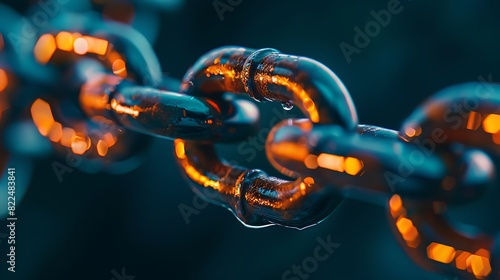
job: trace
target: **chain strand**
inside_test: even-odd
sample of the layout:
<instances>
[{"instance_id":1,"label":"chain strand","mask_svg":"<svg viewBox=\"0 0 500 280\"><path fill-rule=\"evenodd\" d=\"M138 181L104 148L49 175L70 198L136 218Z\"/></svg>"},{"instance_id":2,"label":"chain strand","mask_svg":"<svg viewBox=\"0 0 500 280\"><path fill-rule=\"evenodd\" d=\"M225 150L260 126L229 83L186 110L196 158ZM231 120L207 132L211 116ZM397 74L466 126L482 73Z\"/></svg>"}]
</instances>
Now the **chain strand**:
<instances>
[{"instance_id":1,"label":"chain strand","mask_svg":"<svg viewBox=\"0 0 500 280\"><path fill-rule=\"evenodd\" d=\"M123 170L124 162L134 160L150 139L147 135L174 140L175 158L192 189L206 200L228 209L245 225L252 227L275 225L301 229L315 225L332 213L345 196L360 194L373 201L382 197L395 236L410 256L423 267L471 279L500 279L497 239L484 233L472 237L457 228L444 212L446 206L472 202L485 192L495 178L495 166L486 151L497 155L500 150L500 86L474 83L451 87L438 94L415 111L398 131L358 123L357 114L349 93L338 77L323 64L308 58L286 55L274 49L255 50L232 46L216 49L201 57L180 81L161 76L160 65L151 47L143 37L130 27L114 23L104 23L91 18L64 15L19 49L3 36L11 30L0 24L0 92L5 92L0 101L0 109L11 107L0 119L0 129L4 130L11 123L26 119L23 108L29 108L30 119L40 134L48 139L59 153L69 149L73 154L85 156L84 170L95 170L96 164L109 171ZM284 120L271 129L266 142L266 157L279 172L295 180L286 180L267 175L264 171L232 165L217 155L215 144L241 141L258 132L259 111L255 104L245 99L244 94L260 102L280 102L286 107L296 105L307 118ZM4 10L10 21L16 21L14 11ZM1 152L0 167L4 166L7 156ZM67 28L77 20L79 28Z\"/></svg>"}]
</instances>

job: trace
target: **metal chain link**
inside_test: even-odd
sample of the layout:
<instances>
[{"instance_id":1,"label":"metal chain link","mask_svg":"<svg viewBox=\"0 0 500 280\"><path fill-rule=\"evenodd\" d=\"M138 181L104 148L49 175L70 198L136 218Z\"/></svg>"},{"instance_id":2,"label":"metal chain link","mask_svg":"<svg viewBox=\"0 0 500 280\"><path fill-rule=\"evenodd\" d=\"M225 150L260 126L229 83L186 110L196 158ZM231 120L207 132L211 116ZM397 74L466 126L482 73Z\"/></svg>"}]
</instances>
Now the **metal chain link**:
<instances>
[{"instance_id":1,"label":"metal chain link","mask_svg":"<svg viewBox=\"0 0 500 280\"><path fill-rule=\"evenodd\" d=\"M175 157L182 172L196 193L207 200L230 210L245 225L253 227L276 225L301 229L315 225L332 213L344 197L353 194L365 195L369 201L382 200L395 235L410 256L419 264L427 268L472 279L499 279L498 240L483 233L472 237L457 229L444 213L446 206L471 202L480 196L493 181L495 174L494 164L486 152L497 154L500 150L500 86L475 83L448 88L425 103L406 120L399 131L359 124L355 107L347 90L338 77L325 66L311 59L283 54L273 49L256 50L237 47L223 47L210 52L199 59L180 82L162 76L159 63L149 43L138 33L127 26L74 15L66 15L55 19L21 50L6 35L13 31L0 24L0 93L0 109L11 106L0 118L0 129L5 130L9 123L30 120L60 154L66 150L85 157L83 170L121 172L126 161L135 160L152 136L174 139ZM293 181L272 177L260 170L231 165L217 155L214 144L241 141L258 132L258 107L240 95L246 95L260 102L280 102L286 107L297 105L308 119L284 120L273 128L266 141L266 156L275 168ZM1 152L0 167L4 166L7 153ZM16 17L10 12L9 21ZM1 142L2 149L9 145ZM29 107L29 117L24 114Z\"/></svg>"}]
</instances>

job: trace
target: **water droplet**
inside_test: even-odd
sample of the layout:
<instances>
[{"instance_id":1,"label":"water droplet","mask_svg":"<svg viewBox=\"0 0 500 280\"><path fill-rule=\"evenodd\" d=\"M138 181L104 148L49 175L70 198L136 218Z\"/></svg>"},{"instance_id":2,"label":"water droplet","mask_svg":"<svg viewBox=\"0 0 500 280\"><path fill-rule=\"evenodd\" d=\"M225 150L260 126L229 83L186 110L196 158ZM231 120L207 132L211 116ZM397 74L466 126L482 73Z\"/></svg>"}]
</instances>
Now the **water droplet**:
<instances>
[{"instance_id":1,"label":"water droplet","mask_svg":"<svg viewBox=\"0 0 500 280\"><path fill-rule=\"evenodd\" d=\"M293 101L287 101L289 102L285 102L281 103L282 108L287 111L291 110L291 108L292 110L294 106L292 102Z\"/></svg>"}]
</instances>

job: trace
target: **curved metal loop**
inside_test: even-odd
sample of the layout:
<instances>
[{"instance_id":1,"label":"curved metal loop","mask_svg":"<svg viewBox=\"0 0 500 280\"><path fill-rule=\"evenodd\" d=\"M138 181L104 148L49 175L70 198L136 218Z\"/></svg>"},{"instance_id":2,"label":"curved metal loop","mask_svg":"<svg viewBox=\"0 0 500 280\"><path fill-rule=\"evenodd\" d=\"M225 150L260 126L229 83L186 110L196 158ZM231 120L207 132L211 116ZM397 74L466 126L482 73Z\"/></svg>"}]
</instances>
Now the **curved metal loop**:
<instances>
[{"instance_id":1,"label":"curved metal loop","mask_svg":"<svg viewBox=\"0 0 500 280\"><path fill-rule=\"evenodd\" d=\"M44 65L44 71L52 74L52 78L46 80L51 85L61 82L61 68L50 67L46 66L48 62L60 61L61 55L63 60L79 61L83 55L98 58L111 72L118 72L118 76L134 80L136 83L156 87L161 83L163 78L159 61L152 47L144 36L128 25L104 20L98 14L90 13L82 14L64 13L51 20L49 24L39 31L38 40L31 49L31 58L39 64ZM53 39L48 36L42 45L39 38L44 35L53 35ZM119 63L113 65L117 60L123 60Z\"/></svg>"},{"instance_id":2,"label":"curved metal loop","mask_svg":"<svg viewBox=\"0 0 500 280\"><path fill-rule=\"evenodd\" d=\"M235 47L214 50L200 59L188 72L184 78L181 90L187 94L205 97L220 98L222 93L248 94L258 101L276 101L289 104L290 100L296 105L314 122L320 124L337 124L341 129L354 130L357 124L357 116L349 94L338 78L322 64L309 59L279 54L276 50L266 49L258 51ZM213 145L181 140L175 140L176 157L184 173L197 193L206 199L229 209L246 225L255 227L276 224L300 229L311 226L321 221L333 211L342 198L337 190L315 182L312 177L300 177L293 182L269 176L261 170L249 170L242 167L231 166L217 157Z\"/></svg>"},{"instance_id":3,"label":"curved metal loop","mask_svg":"<svg viewBox=\"0 0 500 280\"><path fill-rule=\"evenodd\" d=\"M84 83L79 96L79 104L87 117L108 122L113 121L130 130L171 139L177 138L207 141L229 142L242 140L255 131L258 118L256 106L245 101L219 100L215 101L183 95L169 91L179 89L178 81L165 78L160 81L161 73L158 62L151 47L141 35L129 27L121 24L105 22L95 23L92 17L78 18L81 28L68 33L59 31L55 37L60 50L68 41L74 45L74 52L79 52L75 41L83 37L88 43L88 53L96 55L109 69L102 69L89 65L83 65ZM62 17L55 20L54 26L66 26L70 18ZM144 140L137 141L137 145L146 146ZM76 31L83 33L78 39L74 35ZM136 75L128 75L130 66ZM108 75L111 69L114 75ZM103 75L94 75L101 71ZM92 70L90 76L86 73Z\"/></svg>"},{"instance_id":4,"label":"curved metal loop","mask_svg":"<svg viewBox=\"0 0 500 280\"><path fill-rule=\"evenodd\" d=\"M424 104L413 112L405 121L400 131L401 137L412 143L421 143L429 145L429 149L433 149L437 146L447 145L453 143L459 143L488 150L500 154L500 85L477 83L467 83L446 88L431 98Z\"/></svg>"},{"instance_id":5,"label":"curved metal loop","mask_svg":"<svg viewBox=\"0 0 500 280\"><path fill-rule=\"evenodd\" d=\"M464 182L491 184L494 174L494 167L489 157L481 151L466 149L467 146L484 149L498 154L500 141L499 134L500 126L498 110L500 103L500 86L475 83L469 83L448 88L435 95L413 113L405 122L400 131L400 135L407 141L421 147L430 157L442 149L459 149L467 158L467 162L478 166L475 168L462 170ZM472 235L470 231L459 230L445 215L446 204L433 199L426 202L418 201L406 196L394 195L388 202L392 223L397 236L411 257L425 267L458 275L463 279L499 279L498 269L500 269L498 243L493 238L483 234ZM443 185L445 189L454 190L459 182L448 178Z\"/></svg>"},{"instance_id":6,"label":"curved metal loop","mask_svg":"<svg viewBox=\"0 0 500 280\"><path fill-rule=\"evenodd\" d=\"M406 143L399 138L397 131L366 125L360 125L355 133L332 126L313 126L309 120L286 120L275 126L267 138L266 147L267 157L276 169L289 176L308 176L314 178L317 183L330 184L346 192L353 190L376 192L383 194L395 193L405 197L421 200L431 199L444 202L459 201L467 201L482 194L493 173L491 161L486 160L480 163L470 160L470 154L465 152L440 150L428 155L423 154L420 147ZM468 180L469 173L481 169L485 172L482 177L477 177L475 181ZM452 189L444 188L443 185L450 181L456 182ZM475 151L476 156L483 155L479 151Z\"/></svg>"},{"instance_id":7,"label":"curved metal loop","mask_svg":"<svg viewBox=\"0 0 500 280\"><path fill-rule=\"evenodd\" d=\"M244 100L232 100L227 98L220 100L207 99L136 85L125 81L120 83L111 95L110 108L114 119L118 120L121 126L138 132L168 139L178 138L188 140L219 142L230 142L241 141L257 131L259 116L258 108L251 102Z\"/></svg>"},{"instance_id":8,"label":"curved metal loop","mask_svg":"<svg viewBox=\"0 0 500 280\"><path fill-rule=\"evenodd\" d=\"M40 34L33 51L36 61L54 75L41 88L46 92L51 91L50 95L39 94L30 106L32 118L40 133L52 141L56 149L62 154L67 153L66 148L76 155L83 155L83 159L77 167L89 173L104 170L114 173L126 172L138 166L151 138L131 131L124 131L112 117L95 114L98 110L110 110L109 95L123 79L131 79L140 83L155 85L160 83L161 72L158 61L151 47L141 35L128 26L115 23L107 23L92 16L65 15L53 19L45 29L50 32ZM77 28L68 30L66 26L78 26Z\"/></svg>"},{"instance_id":9,"label":"curved metal loop","mask_svg":"<svg viewBox=\"0 0 500 280\"><path fill-rule=\"evenodd\" d=\"M348 130L355 129L358 119L355 108L349 93L338 77L323 64L308 58L282 54L273 49L265 49L257 50L238 47L223 47L214 50L205 55L196 62L187 73L183 79L181 90L192 95L210 96L227 92L247 94L258 101L268 101L281 102L287 106L296 104L313 123L324 124L337 124Z\"/></svg>"}]
</instances>

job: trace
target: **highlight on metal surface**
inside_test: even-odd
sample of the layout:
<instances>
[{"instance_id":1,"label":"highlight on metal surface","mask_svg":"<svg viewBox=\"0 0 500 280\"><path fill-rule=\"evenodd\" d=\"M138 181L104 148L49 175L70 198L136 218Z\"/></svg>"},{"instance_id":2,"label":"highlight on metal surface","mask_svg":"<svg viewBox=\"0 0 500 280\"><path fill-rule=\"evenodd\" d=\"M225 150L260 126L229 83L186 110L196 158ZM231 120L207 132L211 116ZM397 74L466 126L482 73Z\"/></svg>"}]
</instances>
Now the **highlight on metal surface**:
<instances>
[{"instance_id":1,"label":"highlight on metal surface","mask_svg":"<svg viewBox=\"0 0 500 280\"><path fill-rule=\"evenodd\" d=\"M314 123L336 125L347 130L353 130L357 124L357 116L348 92L338 78L329 70L318 62L308 59L278 54L275 50L266 49L258 51L235 47L217 49L202 57L188 72L184 79L180 90L186 94L208 98L220 98L222 93L247 94L259 101L274 101L287 104L291 101L301 109ZM192 184L195 191L205 198L229 209L245 224L252 227L274 224L297 228L306 228L319 222L331 213L341 200L340 191L322 182L317 182L311 177L297 174L295 182L269 176L261 170L252 170L228 165L216 155L213 144L178 139L175 143L176 157L184 173ZM279 73L290 73L288 77ZM296 82L293 77L299 77Z\"/></svg>"},{"instance_id":2,"label":"highlight on metal surface","mask_svg":"<svg viewBox=\"0 0 500 280\"><path fill-rule=\"evenodd\" d=\"M487 184L492 181L495 171L493 163L485 153L467 147L479 148L498 155L499 149L494 136L500 129L496 121L500 98L500 87L496 85L486 85L478 83L470 83L450 87L438 93L417 109L404 123L399 134L412 144L424 143L428 150L459 148L466 157L466 162L476 164L475 168L462 170L464 175L458 181L448 177L443 180L443 188L451 192L461 183L468 182L475 184ZM495 238L484 234L471 235L471 233L457 230L446 216L446 204L433 197L425 202L417 202L408 197L393 195L389 201L390 214L395 223L397 229L406 243L409 256L428 267L457 274L464 278L484 279L490 277L497 279L499 274L492 275L492 271L498 271L500 262Z\"/></svg>"},{"instance_id":3,"label":"highlight on metal surface","mask_svg":"<svg viewBox=\"0 0 500 280\"><path fill-rule=\"evenodd\" d=\"M183 80L181 90L192 95L198 95L208 97L227 92L247 94L259 101L266 101L281 102L284 106L297 105L314 123L329 124L334 123L349 129L353 129L357 123L357 115L349 93L338 77L324 65L312 59L282 54L273 49L266 49L256 50L239 47L224 47L212 51L200 58L188 71Z\"/></svg>"},{"instance_id":4,"label":"highlight on metal surface","mask_svg":"<svg viewBox=\"0 0 500 280\"><path fill-rule=\"evenodd\" d=\"M159 80L156 75L161 72L156 68L158 63L151 50L147 48L141 50L139 45L142 40L140 34L128 32L129 27L115 24L85 21L78 31L64 29L68 19L55 18L52 24L59 30L41 34L34 45L33 54L37 63L45 67L51 72L71 71L72 76L60 81L52 81L41 87L45 92L49 91L58 96L57 100L45 94L40 95L31 102L30 109L32 119L40 134L46 137L54 144L56 149L62 154L66 147L75 155L84 155L86 164L81 164L78 168L91 172L101 169L106 169L112 172L123 172L135 167L147 145L149 138L133 132L123 130L115 120L106 116L88 114L95 110L109 107L109 92L125 79L137 80L141 83L146 81L156 85ZM154 69L156 73L147 73L143 69ZM118 39L112 33L124 33ZM100 30L104 27L111 31L104 33ZM133 55L130 59L126 56L127 52ZM146 64L139 65L136 63L146 61ZM64 83L64 89L59 86Z\"/></svg>"},{"instance_id":5,"label":"highlight on metal surface","mask_svg":"<svg viewBox=\"0 0 500 280\"><path fill-rule=\"evenodd\" d=\"M36 60L41 64L47 64L53 59L58 62L66 60L78 59L75 55L81 55L92 54L97 55L100 60L110 68L119 61L123 62L123 58L106 39L83 35L76 32L60 31L55 36L49 33L41 35L38 40L33 51ZM86 121L80 122L69 127L63 127L61 123L54 120L51 105L46 101L39 98L34 101L31 107L31 113L35 124L42 135L48 137L52 142L59 143L64 146L71 147L74 154L82 155L92 147L96 147L97 143L101 142L99 155L104 156L107 154L107 150L117 142L117 131L113 131L105 132L100 138L93 141L89 138L90 127L87 128ZM103 69L94 67L83 67L81 75L86 79L79 98L84 107L93 101L86 98L87 93L93 89L91 86L105 79L109 86L114 86L120 82L121 78L110 76L106 77ZM117 74L113 71L114 74L125 79L126 75L125 65L124 70ZM84 127L82 131L78 132L73 129L77 126ZM105 122L111 120L101 120ZM103 71L100 75L99 71ZM108 134L105 138L104 134Z\"/></svg>"},{"instance_id":6,"label":"highlight on metal surface","mask_svg":"<svg viewBox=\"0 0 500 280\"><path fill-rule=\"evenodd\" d=\"M241 141L256 131L259 115L257 107L249 101L224 99L216 100L199 98L178 93L135 85L127 82L122 82L113 92L109 105L115 119L124 127L143 133L169 139L180 138L188 140L227 142Z\"/></svg>"}]
</instances>

